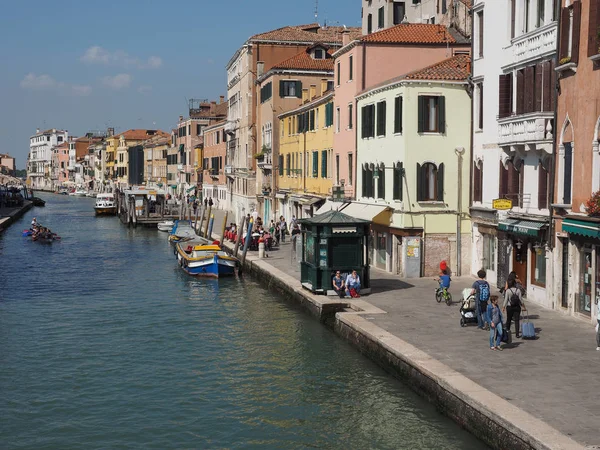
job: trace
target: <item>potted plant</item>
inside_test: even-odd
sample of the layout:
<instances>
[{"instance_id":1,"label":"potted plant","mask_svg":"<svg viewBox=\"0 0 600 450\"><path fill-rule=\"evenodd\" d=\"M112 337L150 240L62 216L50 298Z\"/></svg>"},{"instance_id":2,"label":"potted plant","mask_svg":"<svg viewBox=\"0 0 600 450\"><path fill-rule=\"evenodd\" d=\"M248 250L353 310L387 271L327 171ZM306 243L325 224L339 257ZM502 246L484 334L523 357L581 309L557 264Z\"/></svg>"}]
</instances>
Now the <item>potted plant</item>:
<instances>
[{"instance_id":1,"label":"potted plant","mask_svg":"<svg viewBox=\"0 0 600 450\"><path fill-rule=\"evenodd\" d=\"M591 197L585 202L585 206L588 216L595 217L600 217L600 191L596 191L598 192L593 193Z\"/></svg>"},{"instance_id":2,"label":"potted plant","mask_svg":"<svg viewBox=\"0 0 600 450\"><path fill-rule=\"evenodd\" d=\"M565 57L559 60L559 66L561 66L570 62L571 61L571 57Z\"/></svg>"}]
</instances>

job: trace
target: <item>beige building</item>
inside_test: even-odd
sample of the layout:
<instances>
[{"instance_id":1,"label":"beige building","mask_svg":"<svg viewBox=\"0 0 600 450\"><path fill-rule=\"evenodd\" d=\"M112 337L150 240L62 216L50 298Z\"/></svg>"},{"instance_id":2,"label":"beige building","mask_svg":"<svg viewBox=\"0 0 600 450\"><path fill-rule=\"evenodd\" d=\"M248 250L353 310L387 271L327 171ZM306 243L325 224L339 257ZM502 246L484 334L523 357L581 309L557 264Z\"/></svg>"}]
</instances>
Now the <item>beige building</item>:
<instances>
[{"instance_id":1,"label":"beige building","mask_svg":"<svg viewBox=\"0 0 600 450\"><path fill-rule=\"evenodd\" d=\"M116 180L116 186L120 188L124 188L128 186L129 150L132 147L142 145L144 141L154 136L160 136L168 138L168 134L160 130L135 129L131 129L124 132L115 134L117 141L115 166Z\"/></svg>"},{"instance_id":2,"label":"beige building","mask_svg":"<svg viewBox=\"0 0 600 450\"><path fill-rule=\"evenodd\" d=\"M171 138L163 135L156 135L147 140L143 143L144 151L144 158L145 162L144 167L144 182L148 185L162 187L162 185L167 183L167 154L168 150L171 146Z\"/></svg>"}]
</instances>

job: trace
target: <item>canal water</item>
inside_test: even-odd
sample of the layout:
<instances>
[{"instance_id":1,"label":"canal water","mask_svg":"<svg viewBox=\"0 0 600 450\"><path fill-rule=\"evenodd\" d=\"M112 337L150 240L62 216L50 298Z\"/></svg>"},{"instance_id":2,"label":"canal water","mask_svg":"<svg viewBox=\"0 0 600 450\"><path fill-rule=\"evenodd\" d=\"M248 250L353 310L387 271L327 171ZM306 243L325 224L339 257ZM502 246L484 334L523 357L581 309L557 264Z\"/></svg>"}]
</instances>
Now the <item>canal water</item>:
<instances>
[{"instance_id":1,"label":"canal water","mask_svg":"<svg viewBox=\"0 0 600 450\"><path fill-rule=\"evenodd\" d=\"M486 447L460 428L298 308L247 278L212 281L192 279L179 270L165 234L150 229L127 229L115 218L94 218L93 199L46 194L47 207L32 210L0 236L0 448L5 449L200 449L217 448L298 449L302 448L385 449L480 449ZM63 238L53 244L42 244L20 236L33 217Z\"/></svg>"}]
</instances>

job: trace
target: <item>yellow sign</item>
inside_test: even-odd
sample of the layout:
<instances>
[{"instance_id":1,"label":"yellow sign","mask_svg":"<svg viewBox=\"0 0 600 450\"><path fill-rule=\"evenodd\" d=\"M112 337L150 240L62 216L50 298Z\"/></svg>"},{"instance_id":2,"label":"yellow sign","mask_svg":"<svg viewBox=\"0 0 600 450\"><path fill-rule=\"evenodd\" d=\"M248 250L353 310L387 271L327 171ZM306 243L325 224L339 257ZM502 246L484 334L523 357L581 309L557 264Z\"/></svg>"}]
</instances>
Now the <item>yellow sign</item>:
<instances>
[{"instance_id":1,"label":"yellow sign","mask_svg":"<svg viewBox=\"0 0 600 450\"><path fill-rule=\"evenodd\" d=\"M513 204L512 200L508 199L494 199L492 203L492 205L493 209L500 210L507 210L512 208Z\"/></svg>"}]
</instances>

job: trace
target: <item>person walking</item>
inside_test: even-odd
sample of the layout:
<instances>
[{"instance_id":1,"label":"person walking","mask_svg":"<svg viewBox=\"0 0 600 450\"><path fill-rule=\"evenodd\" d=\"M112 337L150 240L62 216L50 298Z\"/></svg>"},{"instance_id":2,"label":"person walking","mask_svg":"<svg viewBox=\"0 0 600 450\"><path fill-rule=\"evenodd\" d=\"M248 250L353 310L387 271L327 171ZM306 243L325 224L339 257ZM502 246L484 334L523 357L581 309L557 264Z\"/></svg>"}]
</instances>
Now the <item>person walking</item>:
<instances>
[{"instance_id":1,"label":"person walking","mask_svg":"<svg viewBox=\"0 0 600 450\"><path fill-rule=\"evenodd\" d=\"M500 346L503 332L502 325L503 318L502 313L498 305L498 297L494 295L490 297L490 303L487 307L486 315L486 319L490 326L490 333L489 342L491 350L503 351Z\"/></svg>"},{"instance_id":2,"label":"person walking","mask_svg":"<svg viewBox=\"0 0 600 450\"><path fill-rule=\"evenodd\" d=\"M284 216L280 216L280 238L282 243L285 242L285 237L287 229L287 225Z\"/></svg>"},{"instance_id":3,"label":"person walking","mask_svg":"<svg viewBox=\"0 0 600 450\"><path fill-rule=\"evenodd\" d=\"M488 305L488 301L490 298L490 288L489 284L486 280L486 271L482 269L477 272L479 279L475 281L472 287L471 294L476 296L476 306L478 329L483 329L487 327L487 324L485 319L486 315L486 309Z\"/></svg>"},{"instance_id":4,"label":"person walking","mask_svg":"<svg viewBox=\"0 0 600 450\"><path fill-rule=\"evenodd\" d=\"M510 332L511 323L514 317L517 338L521 338L520 329L520 314L522 309L526 310L522 297L522 291L518 286L515 278L510 278L507 282L505 291L504 292L504 300L502 306L502 311L506 312L506 331Z\"/></svg>"}]
</instances>

